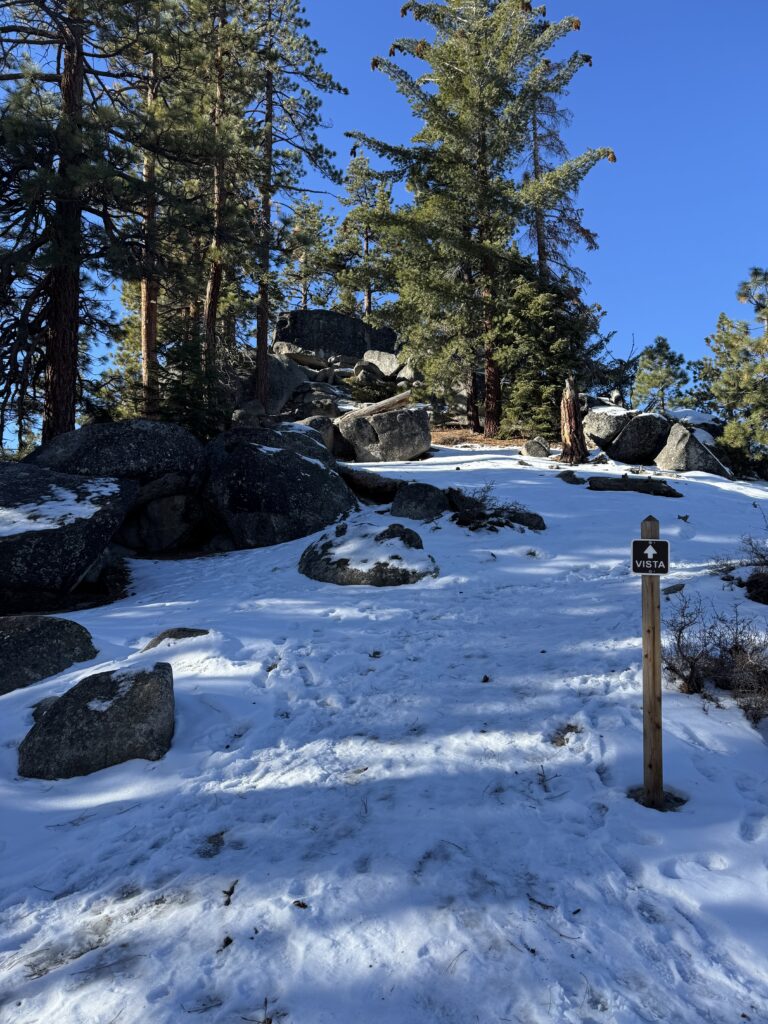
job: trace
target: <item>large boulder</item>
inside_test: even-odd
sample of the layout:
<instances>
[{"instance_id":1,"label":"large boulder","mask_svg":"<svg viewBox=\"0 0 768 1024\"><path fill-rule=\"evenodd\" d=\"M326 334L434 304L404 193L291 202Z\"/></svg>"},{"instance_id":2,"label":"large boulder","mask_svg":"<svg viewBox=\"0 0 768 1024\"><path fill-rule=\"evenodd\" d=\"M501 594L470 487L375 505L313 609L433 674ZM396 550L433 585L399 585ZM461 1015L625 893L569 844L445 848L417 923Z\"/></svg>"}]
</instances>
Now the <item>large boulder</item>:
<instances>
[{"instance_id":1,"label":"large boulder","mask_svg":"<svg viewBox=\"0 0 768 1024\"><path fill-rule=\"evenodd\" d=\"M430 521L451 510L452 507L448 492L432 485L415 482L405 482L399 487L393 502L391 512L394 517L401 517L423 521Z\"/></svg>"},{"instance_id":2,"label":"large boulder","mask_svg":"<svg viewBox=\"0 0 768 1024\"><path fill-rule=\"evenodd\" d=\"M387 351L369 350L363 354L363 362L375 366L385 378L396 378L403 368L403 363L399 356Z\"/></svg>"},{"instance_id":3,"label":"large boulder","mask_svg":"<svg viewBox=\"0 0 768 1024\"><path fill-rule=\"evenodd\" d=\"M355 412L342 417L337 423L342 437L353 446L357 462L384 462L413 460L426 453L431 446L431 434L428 412L425 406L412 406L371 415Z\"/></svg>"},{"instance_id":4,"label":"large boulder","mask_svg":"<svg viewBox=\"0 0 768 1024\"><path fill-rule=\"evenodd\" d=\"M217 511L239 548L263 547L303 537L322 529L356 508L355 499L338 473L335 462L318 433L306 427L287 424L278 428L236 429L223 434L210 443L207 450L208 478L206 489L208 499Z\"/></svg>"},{"instance_id":5,"label":"large boulder","mask_svg":"<svg viewBox=\"0 0 768 1024\"><path fill-rule=\"evenodd\" d=\"M398 336L389 328L373 328L359 318L325 310L295 310L281 315L276 326L274 340L276 344L286 342L303 350L311 352L323 359L341 356L353 362L359 361L368 350L373 350L394 353Z\"/></svg>"},{"instance_id":6,"label":"large boulder","mask_svg":"<svg viewBox=\"0 0 768 1024\"><path fill-rule=\"evenodd\" d=\"M522 450L522 454L527 457L544 458L549 458L551 454L551 450L548 442L545 438L539 437L535 437L524 444Z\"/></svg>"},{"instance_id":7,"label":"large boulder","mask_svg":"<svg viewBox=\"0 0 768 1024\"><path fill-rule=\"evenodd\" d=\"M20 615L0 618L0 695L24 688L63 671L77 663L90 660L98 654L89 632L78 623L64 619L37 615Z\"/></svg>"},{"instance_id":8,"label":"large boulder","mask_svg":"<svg viewBox=\"0 0 768 1024\"><path fill-rule=\"evenodd\" d=\"M666 418L654 413L642 413L629 420L620 433L608 448L608 453L613 460L638 465L648 465L652 463L666 443L671 429L671 423Z\"/></svg>"},{"instance_id":9,"label":"large boulder","mask_svg":"<svg viewBox=\"0 0 768 1024\"><path fill-rule=\"evenodd\" d=\"M672 428L666 444L655 460L656 465L663 470L678 472L700 471L729 478L732 474L719 460L709 444L705 443L683 424L677 423Z\"/></svg>"},{"instance_id":10,"label":"large boulder","mask_svg":"<svg viewBox=\"0 0 768 1024\"><path fill-rule=\"evenodd\" d=\"M131 512L116 535L117 543L138 553L145 554L171 554L203 546L210 538L213 531L210 511L204 502L193 495L174 494L145 502Z\"/></svg>"},{"instance_id":11,"label":"large boulder","mask_svg":"<svg viewBox=\"0 0 768 1024\"><path fill-rule=\"evenodd\" d=\"M156 663L152 669L104 672L88 676L46 708L19 747L19 774L24 777L53 780L87 775L105 768L134 759L159 760L169 751L174 731L175 718L172 668L168 663Z\"/></svg>"},{"instance_id":12,"label":"large boulder","mask_svg":"<svg viewBox=\"0 0 768 1024\"><path fill-rule=\"evenodd\" d=\"M600 405L590 408L583 421L584 432L587 440L603 450L607 450L631 420L635 417L634 413L615 405Z\"/></svg>"},{"instance_id":13,"label":"large boulder","mask_svg":"<svg viewBox=\"0 0 768 1024\"><path fill-rule=\"evenodd\" d=\"M180 474L186 479L198 470L203 458L203 445L185 428L175 424L137 419L111 423L94 423L58 436L28 456L25 462L59 472L91 477L113 477L136 480L143 484L171 474Z\"/></svg>"},{"instance_id":14,"label":"large boulder","mask_svg":"<svg viewBox=\"0 0 768 1024\"><path fill-rule=\"evenodd\" d=\"M99 560L136 497L139 488L135 482L101 478L92 479L58 472L25 463L0 463L0 614L39 608L43 593L53 595L69 594Z\"/></svg>"},{"instance_id":15,"label":"large boulder","mask_svg":"<svg viewBox=\"0 0 768 1024\"><path fill-rule=\"evenodd\" d=\"M342 585L366 585L378 587L389 587L415 583L429 576L436 577L440 573L433 558L423 553L423 542L417 533L400 524L394 524L382 530L380 526L364 526L349 531L344 524L332 535L325 535L305 550L299 564L300 572L315 580Z\"/></svg>"},{"instance_id":16,"label":"large boulder","mask_svg":"<svg viewBox=\"0 0 768 1024\"><path fill-rule=\"evenodd\" d=\"M279 415L289 404L296 390L309 379L304 369L290 358L269 354L268 359L266 412L269 417ZM259 387L258 372L254 365L243 379L237 401L238 407L249 409L251 402L259 397Z\"/></svg>"}]
</instances>

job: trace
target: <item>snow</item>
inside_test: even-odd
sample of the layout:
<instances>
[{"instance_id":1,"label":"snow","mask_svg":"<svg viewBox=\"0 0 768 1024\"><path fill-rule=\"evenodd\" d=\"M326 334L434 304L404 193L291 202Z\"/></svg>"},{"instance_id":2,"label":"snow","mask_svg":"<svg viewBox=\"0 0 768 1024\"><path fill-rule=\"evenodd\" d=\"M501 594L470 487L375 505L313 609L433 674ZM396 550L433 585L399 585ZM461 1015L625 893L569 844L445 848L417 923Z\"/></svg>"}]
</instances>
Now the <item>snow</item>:
<instances>
[{"instance_id":1,"label":"snow","mask_svg":"<svg viewBox=\"0 0 768 1024\"><path fill-rule=\"evenodd\" d=\"M301 577L296 562L311 537L277 547L187 561L135 562L135 597L70 616L90 629L101 654L91 663L0 699L0 1021L79 1024L280 1021L290 1024L610 1024L768 1022L768 748L725 694L717 703L664 690L666 786L688 798L678 813L658 814L625 795L642 780L640 584L629 572L629 549L643 517L656 514L676 558L670 579L718 610L740 608L765 626L766 611L708 571L715 556L733 553L744 533L760 534L768 487L698 474L673 480L683 499L591 491L559 481L555 464L525 465L513 449L442 450L426 462L370 467L389 475L473 489L493 481L498 501L517 500L546 517L546 533L467 533L445 518L427 526L410 521L441 568L441 577L397 589L337 587ZM139 653L147 638L182 625L212 631L163 651L176 676L177 726L172 749L161 762L134 761L84 778L51 783L16 777L16 747L31 725L31 706L92 672L152 665L158 652ZM392 518L368 509L351 517L350 527ZM621 474L611 465L589 467L593 473ZM571 725L562 747L551 740Z\"/></svg>"},{"instance_id":2,"label":"snow","mask_svg":"<svg viewBox=\"0 0 768 1024\"><path fill-rule=\"evenodd\" d=\"M706 430L701 428L693 429L693 436L701 443L707 447L714 447L716 443L715 438Z\"/></svg>"},{"instance_id":3,"label":"snow","mask_svg":"<svg viewBox=\"0 0 768 1024\"><path fill-rule=\"evenodd\" d=\"M696 410L685 408L677 408L669 411L668 415L673 419L683 422L687 422L693 425L703 425L708 424L713 425L719 423L718 417L713 414Z\"/></svg>"},{"instance_id":4,"label":"snow","mask_svg":"<svg viewBox=\"0 0 768 1024\"><path fill-rule=\"evenodd\" d=\"M432 572L434 568L427 554L418 549L408 548L400 539L392 538L382 541L375 541L375 536L383 531L381 525L368 522L360 525L362 532L334 542L331 556L334 561L347 560L351 569L367 571L376 563L386 563L395 555L398 567L413 572Z\"/></svg>"},{"instance_id":5,"label":"snow","mask_svg":"<svg viewBox=\"0 0 768 1024\"><path fill-rule=\"evenodd\" d=\"M11 507L0 508L0 537L52 529L71 524L77 520L91 518L100 510L100 504L97 499L111 496L119 491L119 483L114 480L102 478L93 480L84 480L81 486L80 494L60 486L52 485L44 501Z\"/></svg>"}]
</instances>

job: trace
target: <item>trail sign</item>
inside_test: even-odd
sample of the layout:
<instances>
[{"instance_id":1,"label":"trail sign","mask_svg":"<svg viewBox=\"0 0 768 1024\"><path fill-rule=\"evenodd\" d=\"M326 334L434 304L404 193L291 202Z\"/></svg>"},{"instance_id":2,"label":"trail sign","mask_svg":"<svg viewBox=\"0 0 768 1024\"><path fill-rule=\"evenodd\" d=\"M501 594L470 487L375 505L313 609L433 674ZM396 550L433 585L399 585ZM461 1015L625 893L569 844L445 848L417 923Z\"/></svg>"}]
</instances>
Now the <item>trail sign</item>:
<instances>
[{"instance_id":1,"label":"trail sign","mask_svg":"<svg viewBox=\"0 0 768 1024\"><path fill-rule=\"evenodd\" d=\"M670 547L669 542L656 539L633 540L632 547L632 571L636 574L654 576L665 575L669 573L670 563Z\"/></svg>"}]
</instances>

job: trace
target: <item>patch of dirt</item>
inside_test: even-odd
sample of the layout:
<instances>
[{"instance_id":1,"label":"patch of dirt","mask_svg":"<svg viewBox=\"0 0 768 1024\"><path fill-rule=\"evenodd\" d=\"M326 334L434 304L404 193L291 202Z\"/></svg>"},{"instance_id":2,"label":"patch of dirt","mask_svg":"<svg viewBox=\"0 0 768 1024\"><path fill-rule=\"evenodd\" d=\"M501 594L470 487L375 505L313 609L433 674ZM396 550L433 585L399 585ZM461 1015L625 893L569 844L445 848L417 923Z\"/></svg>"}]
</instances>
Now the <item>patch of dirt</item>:
<instances>
[{"instance_id":1,"label":"patch of dirt","mask_svg":"<svg viewBox=\"0 0 768 1024\"><path fill-rule=\"evenodd\" d=\"M526 442L526 438L492 439L485 438L483 434L477 434L466 428L433 428L432 433L433 444L442 445L453 447L466 444L476 445L493 448L521 447Z\"/></svg>"}]
</instances>

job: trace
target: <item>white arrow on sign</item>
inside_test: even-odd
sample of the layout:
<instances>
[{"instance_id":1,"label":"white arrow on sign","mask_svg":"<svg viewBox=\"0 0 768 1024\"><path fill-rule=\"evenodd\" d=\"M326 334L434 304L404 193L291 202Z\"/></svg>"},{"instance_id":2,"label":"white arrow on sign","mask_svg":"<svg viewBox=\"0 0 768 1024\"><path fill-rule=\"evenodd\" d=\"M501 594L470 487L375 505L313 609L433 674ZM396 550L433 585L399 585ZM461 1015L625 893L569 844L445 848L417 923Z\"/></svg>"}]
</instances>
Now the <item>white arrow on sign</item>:
<instances>
[{"instance_id":1,"label":"white arrow on sign","mask_svg":"<svg viewBox=\"0 0 768 1024\"><path fill-rule=\"evenodd\" d=\"M657 553L656 549L655 549L651 543L645 551L645 554L648 559L653 560Z\"/></svg>"}]
</instances>

